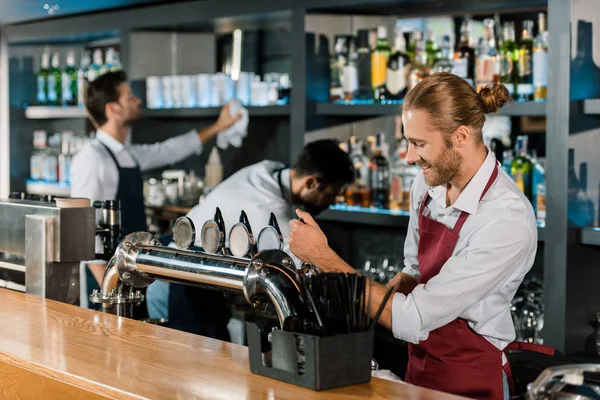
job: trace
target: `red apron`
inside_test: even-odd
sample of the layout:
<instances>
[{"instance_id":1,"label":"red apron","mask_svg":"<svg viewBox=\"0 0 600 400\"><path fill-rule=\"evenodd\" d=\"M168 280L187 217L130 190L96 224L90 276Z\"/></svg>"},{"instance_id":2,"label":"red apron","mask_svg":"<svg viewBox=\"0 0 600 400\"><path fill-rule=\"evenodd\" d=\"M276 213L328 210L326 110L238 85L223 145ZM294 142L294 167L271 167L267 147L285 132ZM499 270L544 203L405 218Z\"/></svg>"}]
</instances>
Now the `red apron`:
<instances>
[{"instance_id":1,"label":"red apron","mask_svg":"<svg viewBox=\"0 0 600 400\"><path fill-rule=\"evenodd\" d=\"M468 322L460 318L430 332L428 338L417 345L409 344L409 360L406 375L406 382L420 386L466 397L481 399L503 399L503 368L506 374L512 392L512 377L508 361L503 367L502 360L503 352L469 327ZM469 214L462 212L454 228L450 229L443 224L422 215L429 196L427 193L420 206L418 223L419 233L418 259L420 272L419 284L425 284L432 278L438 274L445 263L451 257L459 236L460 231ZM508 348L514 348L553 353L553 349L527 343L513 343ZM490 177L480 198L482 198L495 180L498 174L497 166Z\"/></svg>"}]
</instances>

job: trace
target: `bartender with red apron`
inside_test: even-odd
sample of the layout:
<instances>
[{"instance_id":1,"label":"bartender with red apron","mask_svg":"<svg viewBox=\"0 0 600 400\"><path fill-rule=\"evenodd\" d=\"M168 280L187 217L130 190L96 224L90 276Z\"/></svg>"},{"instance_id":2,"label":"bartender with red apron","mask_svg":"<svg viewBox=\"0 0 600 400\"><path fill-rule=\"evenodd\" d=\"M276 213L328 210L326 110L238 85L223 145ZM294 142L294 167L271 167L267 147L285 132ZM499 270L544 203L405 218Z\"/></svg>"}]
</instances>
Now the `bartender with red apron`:
<instances>
[{"instance_id":1,"label":"bartender with red apron","mask_svg":"<svg viewBox=\"0 0 600 400\"><path fill-rule=\"evenodd\" d=\"M493 153L483 144L482 130L486 114L495 112L509 100L507 89L501 85L484 88L478 93L463 79L448 73L437 73L423 80L408 93L403 103L402 118L405 136L409 142L408 162L418 164L422 169L410 191L410 220L404 248L405 268L388 285L397 285L397 291L388 301L379 322L391 330L396 338L409 342L409 360L405 379L408 383L445 392L478 399L506 399L513 379L504 350L516 348L552 353L552 349L530 344L514 343L515 333L509 306L524 277L533 265L537 247L537 226L531 204L514 182L498 165ZM300 260L313 264L325 272L355 272L328 246L326 237L309 214L299 211L298 215L304 222L291 220L290 249ZM383 301L386 287L375 283L372 290L372 310Z\"/></svg>"}]
</instances>

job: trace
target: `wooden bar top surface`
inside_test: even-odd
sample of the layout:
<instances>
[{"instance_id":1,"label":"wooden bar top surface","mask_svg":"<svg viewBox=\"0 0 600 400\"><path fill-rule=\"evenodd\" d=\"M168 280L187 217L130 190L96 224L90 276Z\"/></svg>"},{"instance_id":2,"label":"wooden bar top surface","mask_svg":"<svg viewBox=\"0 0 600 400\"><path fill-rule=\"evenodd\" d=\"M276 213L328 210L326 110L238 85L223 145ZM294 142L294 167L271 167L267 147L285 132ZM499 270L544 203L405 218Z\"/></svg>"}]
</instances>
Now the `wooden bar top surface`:
<instances>
[{"instance_id":1,"label":"wooden bar top surface","mask_svg":"<svg viewBox=\"0 0 600 400\"><path fill-rule=\"evenodd\" d=\"M373 378L370 383L318 392L253 374L249 370L248 351L245 347L116 316L93 311L0 288L0 398L19 399L51 398L70 399L98 399L113 398L136 399L193 399L198 398L221 399L417 399L459 399L453 396L397 382Z\"/></svg>"}]
</instances>

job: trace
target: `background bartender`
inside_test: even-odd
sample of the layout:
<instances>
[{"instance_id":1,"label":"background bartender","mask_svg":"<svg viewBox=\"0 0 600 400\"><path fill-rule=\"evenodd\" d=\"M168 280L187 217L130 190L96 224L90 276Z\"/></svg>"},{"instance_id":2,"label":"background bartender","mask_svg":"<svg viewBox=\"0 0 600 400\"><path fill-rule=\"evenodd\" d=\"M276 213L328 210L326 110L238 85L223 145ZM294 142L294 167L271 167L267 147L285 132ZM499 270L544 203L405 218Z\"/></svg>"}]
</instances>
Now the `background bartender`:
<instances>
[{"instance_id":1,"label":"background bartender","mask_svg":"<svg viewBox=\"0 0 600 400\"><path fill-rule=\"evenodd\" d=\"M394 286L399 282L398 291L387 304L379 322L394 332L395 337L409 342L409 360L405 381L421 386L473 398L498 400L508 397L511 378L507 360L503 352L508 347L552 353L550 349L528 344L514 344L515 334L509 305L524 277L533 264L537 245L537 226L531 205L509 176L500 168L493 154L483 143L482 130L486 113L497 111L509 98L505 87L484 88L479 95L465 80L448 73L437 73L423 80L408 93L403 103L402 118L405 135L410 144L407 160L422 167L423 173L418 176L411 189L410 220L404 249L405 269L389 284ZM327 240L312 218L307 213L297 212L308 224L291 220L290 249L302 260L313 264L323 271L354 272L327 245ZM375 283L372 295L373 305L380 305L387 288Z\"/></svg>"},{"instance_id":2,"label":"background bartender","mask_svg":"<svg viewBox=\"0 0 600 400\"><path fill-rule=\"evenodd\" d=\"M231 117L228 105L224 106L216 123L205 129L192 131L157 144L147 145L127 145L131 124L141 116L141 100L132 93L125 71L107 72L90 83L87 89L86 105L89 115L97 129L95 138L74 157L71 172L72 197L88 198L93 202L99 200L119 200L121 209L121 225L123 235L138 231L146 231L145 204L144 206L142 172L178 162L194 154L201 154L204 143L231 125L241 116ZM95 261L88 264L88 292L101 281L105 266L105 261ZM96 243L96 253L102 253L102 243ZM90 279L89 271L95 279Z\"/></svg>"}]
</instances>

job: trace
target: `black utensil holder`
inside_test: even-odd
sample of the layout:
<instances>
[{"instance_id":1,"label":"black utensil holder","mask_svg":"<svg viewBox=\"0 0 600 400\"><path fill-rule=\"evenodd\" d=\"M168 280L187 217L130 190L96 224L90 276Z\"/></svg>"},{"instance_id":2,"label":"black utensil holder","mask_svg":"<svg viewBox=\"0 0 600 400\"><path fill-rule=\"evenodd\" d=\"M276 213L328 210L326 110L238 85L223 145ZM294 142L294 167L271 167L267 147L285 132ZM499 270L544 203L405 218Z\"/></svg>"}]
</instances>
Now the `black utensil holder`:
<instances>
[{"instance_id":1,"label":"black utensil holder","mask_svg":"<svg viewBox=\"0 0 600 400\"><path fill-rule=\"evenodd\" d=\"M319 337L310 335L278 330L273 330L271 334L271 352L264 351L261 342L261 332L256 324L247 321L247 334L251 372L257 374L314 390L321 390L364 383L368 383L371 378L371 363L374 339L374 330L327 337Z\"/></svg>"}]
</instances>

